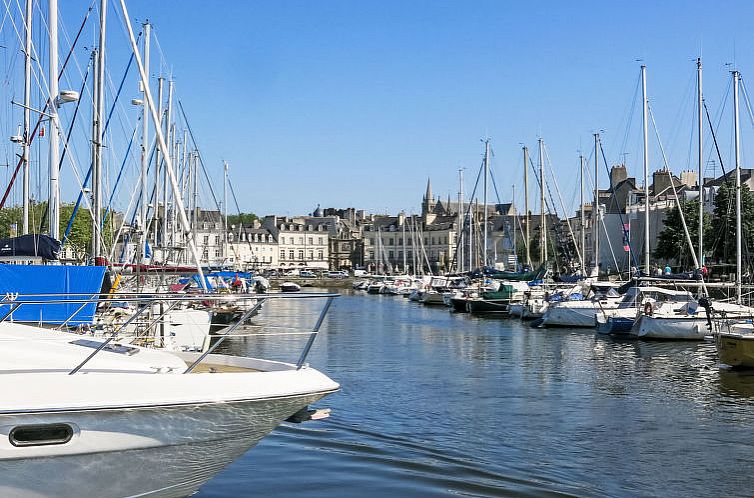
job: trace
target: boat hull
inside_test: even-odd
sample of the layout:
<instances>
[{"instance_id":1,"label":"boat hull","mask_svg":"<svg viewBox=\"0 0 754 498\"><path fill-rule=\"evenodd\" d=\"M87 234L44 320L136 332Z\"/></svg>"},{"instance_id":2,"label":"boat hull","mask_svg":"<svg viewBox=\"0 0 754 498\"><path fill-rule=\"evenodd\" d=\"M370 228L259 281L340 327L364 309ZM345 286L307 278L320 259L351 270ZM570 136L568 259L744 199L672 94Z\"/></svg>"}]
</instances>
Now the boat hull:
<instances>
[{"instance_id":1,"label":"boat hull","mask_svg":"<svg viewBox=\"0 0 754 498\"><path fill-rule=\"evenodd\" d=\"M320 399L326 392L280 398L198 404L120 409L77 410L41 413L0 414L0 497L78 497L82 496L115 497L129 496L180 497L192 494L203 484L254 445L281 422L302 408ZM58 445L17 447L9 443L10 430L18 425L68 423L73 429L73 436L68 443ZM40 476L55 476L55 479L45 479Z\"/></svg>"},{"instance_id":2,"label":"boat hull","mask_svg":"<svg viewBox=\"0 0 754 498\"><path fill-rule=\"evenodd\" d=\"M509 316L508 306L511 300L477 299L469 299L467 302L467 308L470 313L475 314L483 313L488 314L499 314Z\"/></svg>"},{"instance_id":3,"label":"boat hull","mask_svg":"<svg viewBox=\"0 0 754 498\"><path fill-rule=\"evenodd\" d=\"M596 326L596 320L597 310L593 307L585 307L549 306L542 316L542 325L546 327L579 327L592 328Z\"/></svg>"},{"instance_id":4,"label":"boat hull","mask_svg":"<svg viewBox=\"0 0 754 498\"><path fill-rule=\"evenodd\" d=\"M721 332L715 335L715 341L718 354L721 363L728 365L734 368L754 368L754 335Z\"/></svg>"},{"instance_id":5,"label":"boat hull","mask_svg":"<svg viewBox=\"0 0 754 498\"><path fill-rule=\"evenodd\" d=\"M707 318L702 316L697 317L657 316L653 316L641 315L636 321L631 330L631 335L641 339L678 340L704 340L704 337L710 334L707 324Z\"/></svg>"}]
</instances>

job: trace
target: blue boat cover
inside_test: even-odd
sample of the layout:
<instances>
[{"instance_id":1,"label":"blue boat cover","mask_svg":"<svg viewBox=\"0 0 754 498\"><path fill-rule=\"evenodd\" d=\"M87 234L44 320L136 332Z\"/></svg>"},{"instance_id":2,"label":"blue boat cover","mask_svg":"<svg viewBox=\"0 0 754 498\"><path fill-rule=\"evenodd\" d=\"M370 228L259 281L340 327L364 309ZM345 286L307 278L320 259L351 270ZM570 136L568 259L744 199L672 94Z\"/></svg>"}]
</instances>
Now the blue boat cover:
<instances>
[{"instance_id":1,"label":"blue boat cover","mask_svg":"<svg viewBox=\"0 0 754 498\"><path fill-rule=\"evenodd\" d=\"M9 302L8 294L62 294L55 296L18 296L14 301L46 301L81 300L100 293L106 268L102 266L27 265L0 264L0 297ZM14 321L53 324L65 323L74 326L92 323L96 309L96 301L84 306L79 310L83 303L69 303L62 302L51 304L36 304L22 305L15 310L10 318ZM0 304L0 317L10 310L10 305Z\"/></svg>"},{"instance_id":2,"label":"blue boat cover","mask_svg":"<svg viewBox=\"0 0 754 498\"><path fill-rule=\"evenodd\" d=\"M61 247L61 242L46 235L40 234L28 234L12 238L0 239L0 256L39 257L49 260L57 260Z\"/></svg>"}]
</instances>

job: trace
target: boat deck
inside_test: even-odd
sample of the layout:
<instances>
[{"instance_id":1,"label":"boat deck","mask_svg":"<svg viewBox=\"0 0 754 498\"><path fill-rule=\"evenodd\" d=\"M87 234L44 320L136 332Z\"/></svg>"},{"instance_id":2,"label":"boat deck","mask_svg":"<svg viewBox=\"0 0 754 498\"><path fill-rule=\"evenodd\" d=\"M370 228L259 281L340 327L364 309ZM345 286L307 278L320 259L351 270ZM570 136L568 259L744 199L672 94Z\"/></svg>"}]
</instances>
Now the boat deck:
<instances>
[{"instance_id":1,"label":"boat deck","mask_svg":"<svg viewBox=\"0 0 754 498\"><path fill-rule=\"evenodd\" d=\"M193 369L191 373L243 373L260 372L261 370L237 366L208 363L202 362ZM191 363L186 361L187 367L191 365Z\"/></svg>"}]
</instances>

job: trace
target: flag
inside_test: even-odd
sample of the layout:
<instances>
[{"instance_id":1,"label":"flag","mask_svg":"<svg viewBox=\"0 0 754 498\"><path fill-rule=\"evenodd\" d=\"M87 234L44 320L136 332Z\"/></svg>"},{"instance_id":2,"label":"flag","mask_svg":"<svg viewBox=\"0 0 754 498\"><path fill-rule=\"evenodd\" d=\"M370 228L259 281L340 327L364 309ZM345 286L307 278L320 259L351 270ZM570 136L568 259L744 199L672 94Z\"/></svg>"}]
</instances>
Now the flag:
<instances>
[{"instance_id":1,"label":"flag","mask_svg":"<svg viewBox=\"0 0 754 498\"><path fill-rule=\"evenodd\" d=\"M43 127L41 127L39 131L39 137L44 137L45 135L45 128Z\"/></svg>"},{"instance_id":2,"label":"flag","mask_svg":"<svg viewBox=\"0 0 754 498\"><path fill-rule=\"evenodd\" d=\"M623 247L625 252L629 252L630 250L630 223L624 223L623 226Z\"/></svg>"}]
</instances>

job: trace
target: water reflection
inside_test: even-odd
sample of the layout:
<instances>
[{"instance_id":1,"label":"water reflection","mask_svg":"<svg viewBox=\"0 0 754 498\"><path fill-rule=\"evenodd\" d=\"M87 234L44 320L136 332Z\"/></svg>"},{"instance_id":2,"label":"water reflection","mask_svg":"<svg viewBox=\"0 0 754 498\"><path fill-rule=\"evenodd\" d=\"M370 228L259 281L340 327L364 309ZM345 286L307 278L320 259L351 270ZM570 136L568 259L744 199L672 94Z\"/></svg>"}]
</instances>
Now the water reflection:
<instances>
[{"instance_id":1,"label":"water reflection","mask_svg":"<svg viewBox=\"0 0 754 498\"><path fill-rule=\"evenodd\" d=\"M657 495L678 496L715 495L746 496L754 483L741 468L754 464L752 396L754 392L754 374L719 369L713 344L701 342L662 342L622 341L596 336L592 330L533 329L517 321L451 313L441 308L431 308L394 296L351 295L350 291L336 300L308 361L342 384L342 391L327 398L326 405L334 409L330 420L302 426L284 426L200 492L198 497L249 495L240 474L252 482L257 496L360 497L465 495L470 496L531 496L554 495L597 496ZM290 336L263 336L262 331L311 326L317 312L308 302L304 308L268 307L269 314L255 318L249 337L234 339L227 348L238 353L297 355L306 338Z\"/></svg>"}]
</instances>

